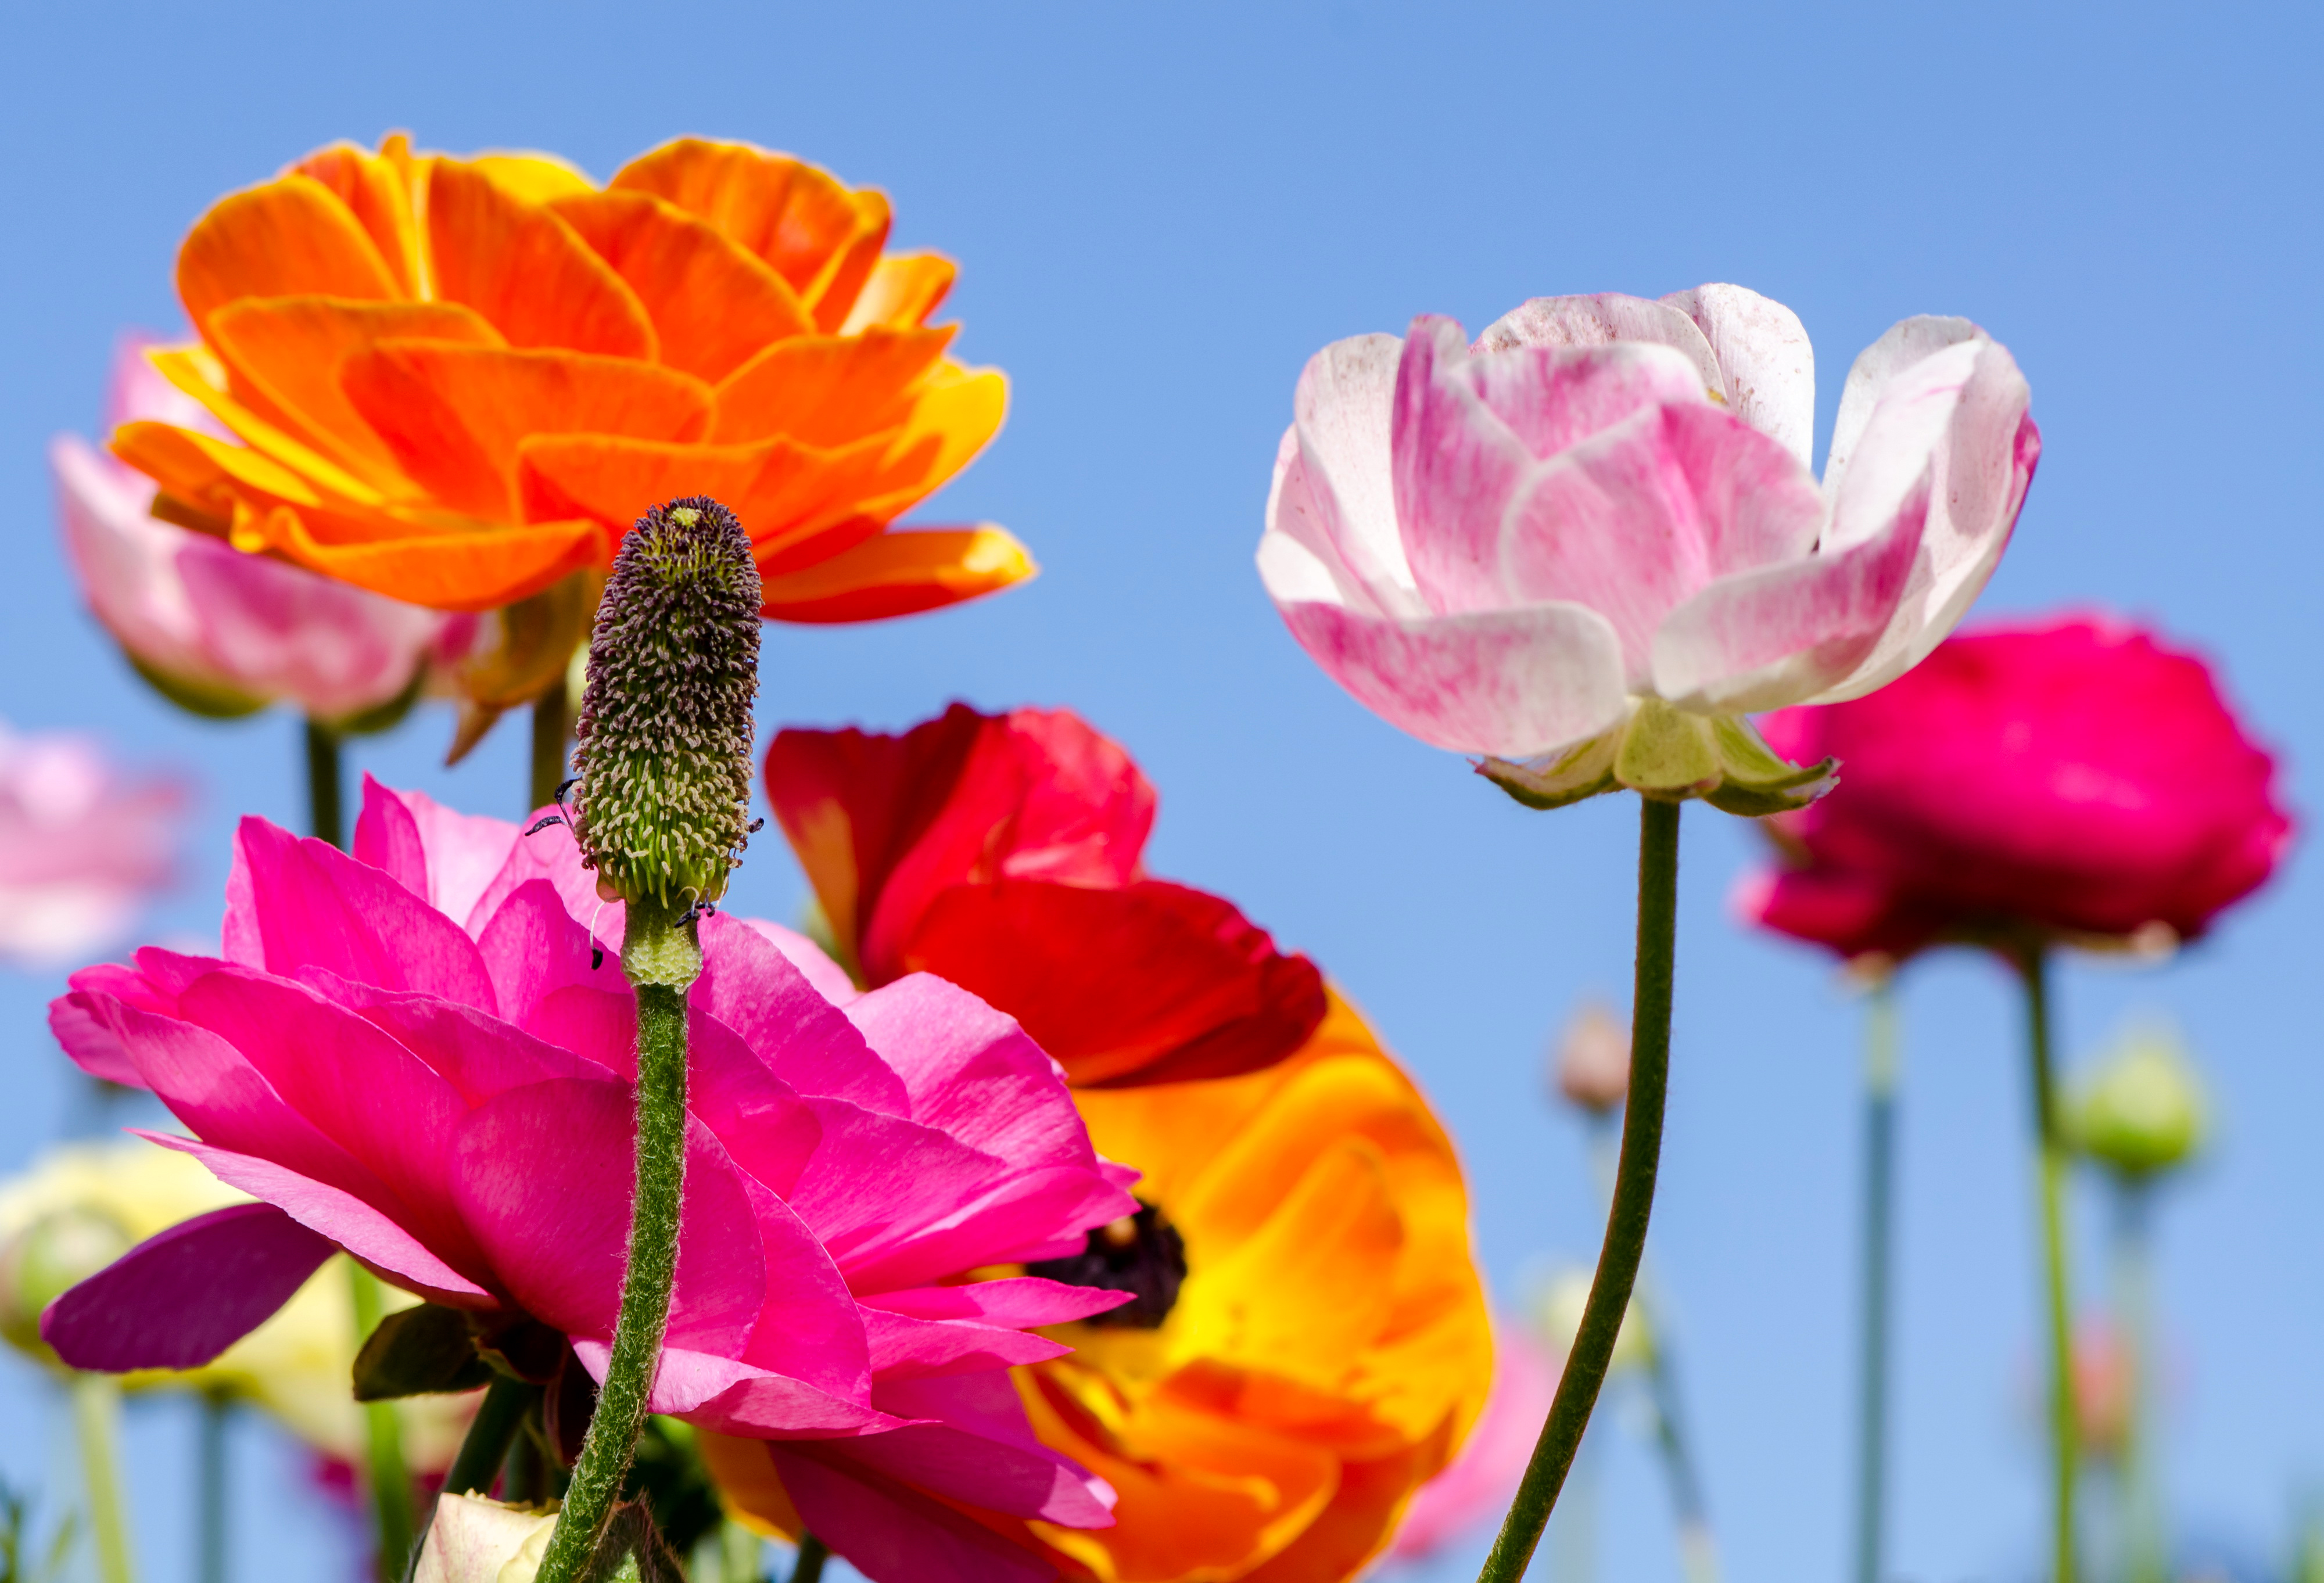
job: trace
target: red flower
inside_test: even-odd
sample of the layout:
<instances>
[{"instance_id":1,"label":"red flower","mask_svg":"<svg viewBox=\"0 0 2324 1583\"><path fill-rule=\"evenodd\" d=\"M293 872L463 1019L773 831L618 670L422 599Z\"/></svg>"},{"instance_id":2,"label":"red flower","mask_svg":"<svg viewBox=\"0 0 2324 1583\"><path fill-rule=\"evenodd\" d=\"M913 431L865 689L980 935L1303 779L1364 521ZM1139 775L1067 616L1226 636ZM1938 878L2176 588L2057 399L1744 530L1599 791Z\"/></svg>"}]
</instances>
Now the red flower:
<instances>
[{"instance_id":1,"label":"red flower","mask_svg":"<svg viewBox=\"0 0 2324 1583\"><path fill-rule=\"evenodd\" d=\"M765 763L769 799L813 884L842 957L872 987L918 971L936 973L1015 1017L1080 1086L1120 1086L1233 1075L1270 1065L1300 1046L1326 1009L1320 975L1305 956L1286 955L1224 898L1146 876L1139 858L1155 814L1156 793L1122 749L1069 712L1025 709L989 717L959 704L902 735L786 730L774 740Z\"/></svg>"},{"instance_id":2,"label":"red flower","mask_svg":"<svg viewBox=\"0 0 2324 1583\"><path fill-rule=\"evenodd\" d=\"M2275 796L2273 758L2246 737L2203 660L2161 646L2148 632L2107 617L2078 616L1953 638L1885 690L1839 705L1784 711L1759 722L1771 747L1794 760L1840 759L1840 785L1810 808L1767 821L1793 865L1748 880L1738 903L1751 920L1853 958L1877 953L1898 959L1937 941L2200 935L2218 913L2264 883L2287 849L2293 824Z\"/></svg>"}]
</instances>

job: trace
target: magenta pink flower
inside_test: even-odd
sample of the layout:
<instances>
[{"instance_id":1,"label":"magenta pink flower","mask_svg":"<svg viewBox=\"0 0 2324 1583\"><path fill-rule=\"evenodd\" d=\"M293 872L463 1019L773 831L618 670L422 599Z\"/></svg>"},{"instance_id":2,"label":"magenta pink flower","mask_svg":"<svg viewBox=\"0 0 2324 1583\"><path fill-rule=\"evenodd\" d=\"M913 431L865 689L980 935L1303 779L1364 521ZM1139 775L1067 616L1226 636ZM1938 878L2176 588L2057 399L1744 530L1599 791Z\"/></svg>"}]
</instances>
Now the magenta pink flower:
<instances>
[{"instance_id":1,"label":"magenta pink flower","mask_svg":"<svg viewBox=\"0 0 2324 1583\"><path fill-rule=\"evenodd\" d=\"M76 436L59 436L50 446L66 546L92 612L139 666L172 696L214 713L239 713L286 700L321 721L342 721L392 701L404 691L447 622L446 616L375 595L152 518L153 482ZM206 412L161 378L143 355L148 338L132 335L121 342L108 391L106 428L136 419L160 419L198 432L219 432Z\"/></svg>"},{"instance_id":2,"label":"magenta pink flower","mask_svg":"<svg viewBox=\"0 0 2324 1583\"><path fill-rule=\"evenodd\" d=\"M1808 470L1814 380L1809 343L1789 309L1739 288L1712 285L1656 301L1618 296L1536 299L1499 320L1473 346L1452 320L1423 316L1404 340L1376 334L1335 343L1308 363L1280 450L1258 564L1296 640L1344 687L1388 722L1440 748L1529 763L1508 777L1543 801L1565 801L1622 783L1670 793L1772 776L1741 713L1865 694L1904 674L1952 628L1988 577L2011 532L2039 453L2026 384L2006 350L1965 319L1905 319L1858 358L1849 378L1822 484Z\"/></svg>"},{"instance_id":3,"label":"magenta pink flower","mask_svg":"<svg viewBox=\"0 0 2324 1583\"><path fill-rule=\"evenodd\" d=\"M1418 1560L1456 1542L1503 1511L1515 1492L1549 1411L1560 1370L1520 1322L1497 1321L1494 1328L1494 1375L1489 1396L1456 1459L1416 1491L1388 1553L1397 1560Z\"/></svg>"},{"instance_id":4,"label":"magenta pink flower","mask_svg":"<svg viewBox=\"0 0 2324 1583\"><path fill-rule=\"evenodd\" d=\"M184 787L168 778L133 779L108 762L92 741L69 733L17 734L0 722L0 957L48 967L79 959L125 932L143 900L168 881L186 799Z\"/></svg>"},{"instance_id":5,"label":"magenta pink flower","mask_svg":"<svg viewBox=\"0 0 2324 1583\"><path fill-rule=\"evenodd\" d=\"M623 909L602 904L561 826L530 835L368 783L351 856L252 818L239 832L220 960L143 950L134 966L88 969L51 1009L57 1036L87 1071L150 1087L195 1136L165 1139L260 1200L163 1233L51 1306L42 1333L78 1367L115 1369L204 1358L264 1318L335 1246L429 1301L563 1331L584 1367L601 1374L615 1318L631 1179L633 999L614 959ZM916 975L860 996L814 946L783 930L712 914L701 925L706 968L692 992L691 1138L674 1309L651 1405L706 1429L770 1440L794 1504L816 1534L883 1578L1047 1577L1042 1562L945 1503L1083 1528L1111 1523L1106 1486L1034 1440L1004 1370L1066 1350L1028 1330L1113 1307L1121 1296L1027 1277L963 1283L967 1271L1078 1251L1087 1229L1134 1210L1123 1170L1097 1160L1057 1068L1006 1017L944 981Z\"/></svg>"},{"instance_id":6,"label":"magenta pink flower","mask_svg":"<svg viewBox=\"0 0 2324 1583\"><path fill-rule=\"evenodd\" d=\"M1854 958L1876 953L1896 959L1944 938L2006 943L2050 937L2198 936L2220 911L2264 883L2288 848L2293 826L2276 793L2273 759L2248 739L2200 658L2163 647L2150 633L2107 617L2070 616L2031 626L1995 628L1950 639L1909 676L1876 695L1827 708L1784 711L1759 722L1776 751L1841 759L1840 785L1813 806L1771 824L1792 862L1747 881L1738 904L1752 921Z\"/></svg>"}]
</instances>

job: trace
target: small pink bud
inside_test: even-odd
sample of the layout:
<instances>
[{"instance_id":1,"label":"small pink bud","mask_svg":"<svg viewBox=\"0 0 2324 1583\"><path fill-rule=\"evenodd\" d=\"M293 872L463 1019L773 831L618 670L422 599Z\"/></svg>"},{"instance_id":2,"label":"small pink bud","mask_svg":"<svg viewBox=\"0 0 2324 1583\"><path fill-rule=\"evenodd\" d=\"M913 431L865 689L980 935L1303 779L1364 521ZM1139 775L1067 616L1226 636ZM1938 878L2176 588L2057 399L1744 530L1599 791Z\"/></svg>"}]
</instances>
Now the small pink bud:
<instances>
[{"instance_id":1,"label":"small pink bud","mask_svg":"<svg viewBox=\"0 0 2324 1583\"><path fill-rule=\"evenodd\" d=\"M1570 1019L1556 1048L1552 1075L1554 1087L1566 1101L1594 1115L1608 1115L1626 1100L1630 1062L1630 1029L1603 1002L1594 999L1583 1000Z\"/></svg>"}]
</instances>

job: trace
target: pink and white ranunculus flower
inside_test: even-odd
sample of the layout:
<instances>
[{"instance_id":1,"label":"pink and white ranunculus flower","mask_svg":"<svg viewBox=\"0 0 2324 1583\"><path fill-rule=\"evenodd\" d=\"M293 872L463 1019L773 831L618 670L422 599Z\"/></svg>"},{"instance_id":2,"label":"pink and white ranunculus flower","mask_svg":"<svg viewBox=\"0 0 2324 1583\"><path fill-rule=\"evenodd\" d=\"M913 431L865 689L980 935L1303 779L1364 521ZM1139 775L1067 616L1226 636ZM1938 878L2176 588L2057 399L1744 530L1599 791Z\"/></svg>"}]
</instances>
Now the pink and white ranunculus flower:
<instances>
[{"instance_id":1,"label":"pink and white ranunculus flower","mask_svg":"<svg viewBox=\"0 0 2324 1583\"><path fill-rule=\"evenodd\" d=\"M375 595L153 518L154 483L75 435L53 439L51 454L67 549L90 609L153 686L181 705L212 715L235 715L286 700L318 720L337 723L359 717L402 696L447 627L449 617ZM161 419L198 432L217 432L208 414L163 379L143 357L146 337L123 338L107 392L106 429L136 419Z\"/></svg>"},{"instance_id":2,"label":"pink and white ranunculus flower","mask_svg":"<svg viewBox=\"0 0 2324 1583\"><path fill-rule=\"evenodd\" d=\"M92 740L67 732L19 734L0 721L0 962L16 961L38 966L63 965L112 943L127 929L142 903L169 880L187 796L185 787L168 778L133 779L109 760Z\"/></svg>"},{"instance_id":3,"label":"pink and white ranunculus flower","mask_svg":"<svg viewBox=\"0 0 2324 1583\"><path fill-rule=\"evenodd\" d=\"M1472 345L1452 320L1424 315L1403 340L1379 334L1333 343L1307 364L1279 454L1258 561L1263 580L1298 642L1344 687L1385 719L1433 745L1483 757L1483 768L1519 799L1547 806L1624 786L1757 814L1804 801L1823 778L1778 760L1743 718L1747 712L1859 696L1904 674L1950 630L1988 578L2012 531L2040 450L2026 384L2006 350L1966 319L1903 320L1857 359L1845 388L1823 481L1810 472L1813 357L1797 318L1780 305L1738 287L1713 284L1655 301L1616 295L1534 299L1497 322Z\"/></svg>"},{"instance_id":4,"label":"pink and white ranunculus flower","mask_svg":"<svg viewBox=\"0 0 2324 1583\"><path fill-rule=\"evenodd\" d=\"M251 818L238 832L220 958L142 950L134 965L86 969L52 1008L51 1027L85 1071L150 1088L194 1136L161 1137L256 1200L171 1228L54 1302L42 1336L76 1367L197 1366L262 1321L337 1247L429 1302L468 1311L488 1334L544 1325L601 1377L617 1311L632 1187L635 999L617 964L624 909L600 902L567 831L463 816L368 781L351 854ZM1027 1277L967 1282L968 1272L1079 1251L1087 1230L1134 1211L1127 1170L1098 1160L1058 1068L1007 1017L945 981L917 974L864 994L810 943L788 932L714 914L701 920L704 973L691 991L688 1159L674 1302L650 1408L720 1432L765 1440L796 1508L819 1538L886 1583L932 1576L1033 1583L1048 1565L946 1503L1076 1528L1110 1524L1111 1491L1033 1439L1006 1369L1067 1351L1032 1330L1117 1306L1123 1295Z\"/></svg>"}]
</instances>

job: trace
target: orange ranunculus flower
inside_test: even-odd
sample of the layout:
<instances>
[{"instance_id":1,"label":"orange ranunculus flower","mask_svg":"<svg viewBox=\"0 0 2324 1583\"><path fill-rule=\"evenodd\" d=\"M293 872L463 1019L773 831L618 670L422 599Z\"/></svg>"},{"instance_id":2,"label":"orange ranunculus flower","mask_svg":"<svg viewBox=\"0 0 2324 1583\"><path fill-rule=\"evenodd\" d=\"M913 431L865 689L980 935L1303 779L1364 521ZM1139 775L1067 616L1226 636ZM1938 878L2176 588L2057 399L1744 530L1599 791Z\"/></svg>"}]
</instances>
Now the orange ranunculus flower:
<instances>
[{"instance_id":1,"label":"orange ranunculus flower","mask_svg":"<svg viewBox=\"0 0 2324 1583\"><path fill-rule=\"evenodd\" d=\"M1493 1352L1488 1309L1471 1254L1466 1193L1452 1143L1422 1096L1352 1008L1334 993L1327 1017L1302 1049L1278 1065L1243 1077L1074 1094L1099 1152L1146 1173L1132 1191L1154 1209L1139 1224L1093 1234L1083 1257L1034 1267L1038 1275L1141 1289L1130 1305L1098 1320L1046 1330L1076 1352L1016 1372L1037 1434L1115 1486L1117 1526L1084 1532L1031 1524L1068 1572L1118 1583L1332 1583L1351 1577L1389 1542L1412 1494L1458 1450L1489 1394ZM1184 1283L1172 1287L1171 1232L1183 1247Z\"/></svg>"},{"instance_id":2,"label":"orange ranunculus flower","mask_svg":"<svg viewBox=\"0 0 2324 1583\"><path fill-rule=\"evenodd\" d=\"M954 327L925 324L953 281L954 264L931 253L887 254L888 201L797 160L742 144L680 139L632 161L602 189L573 168L541 155L420 155L398 134L374 152L335 144L210 208L180 247L176 281L200 344L154 354L157 366L235 437L148 421L123 426L113 449L161 484L157 512L364 588L438 610L494 610L609 562L617 538L647 508L680 494L712 494L733 509L752 536L770 619L806 621L867 621L962 601L1032 575L1024 548L997 527L890 532L890 522L954 474L998 430L1006 403L1005 377L946 358Z\"/></svg>"}]
</instances>

